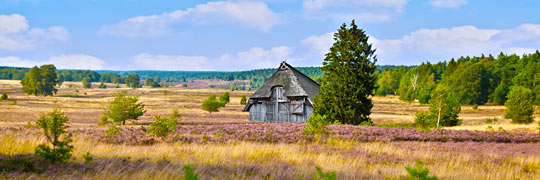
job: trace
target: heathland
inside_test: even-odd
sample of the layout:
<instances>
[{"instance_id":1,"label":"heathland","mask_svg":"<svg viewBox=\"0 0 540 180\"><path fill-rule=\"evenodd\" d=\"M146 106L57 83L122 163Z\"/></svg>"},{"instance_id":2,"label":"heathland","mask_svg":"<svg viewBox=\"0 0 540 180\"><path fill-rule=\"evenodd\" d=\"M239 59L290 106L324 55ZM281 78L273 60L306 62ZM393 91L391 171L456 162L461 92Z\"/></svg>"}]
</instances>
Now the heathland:
<instances>
[{"instance_id":1,"label":"heathland","mask_svg":"<svg viewBox=\"0 0 540 180\"><path fill-rule=\"evenodd\" d=\"M221 94L226 90L195 87L141 88L114 88L115 84L107 84L107 89L98 89L99 83L92 83L93 89L80 88L81 82L64 82L54 97L28 96L20 91L21 86L18 80L0 80L0 91L7 93L9 99L0 101L0 179L34 178L57 179L175 179L184 177L183 165L191 165L201 179L286 179L311 178L316 172L315 167L320 166L324 172L336 172L338 179L403 179L407 177L406 166L413 166L417 160L423 161L430 170L430 174L442 179L540 179L540 136L537 123L525 124L513 124L504 117L505 107L492 105L470 106L463 106L459 116L463 123L458 126L433 130L427 132L410 128L415 112L428 109L428 105L421 105L418 101L408 102L400 101L397 96L373 97L374 105L371 116L375 126L330 125L328 136L302 134L303 124L284 124L252 122L248 121L248 113L240 111L244 107L239 103L242 95L249 96L252 91L230 91L230 103L212 115L201 109L202 101L212 94ZM50 112L54 108L61 108L69 119L69 132L73 134L74 156L65 164L51 165L33 158L35 147L46 141L41 129L36 128L35 122L42 113ZM131 96L140 96L139 100L145 104L146 113L136 121L128 121L119 135L112 136L105 134L106 128L97 124L109 101L120 91L126 91ZM168 116L172 109L178 109L182 115L177 129L167 138L158 138L148 135L148 126L154 115ZM194 84L225 83L221 81L198 80ZM486 119L496 118L495 122L486 123Z\"/></svg>"}]
</instances>

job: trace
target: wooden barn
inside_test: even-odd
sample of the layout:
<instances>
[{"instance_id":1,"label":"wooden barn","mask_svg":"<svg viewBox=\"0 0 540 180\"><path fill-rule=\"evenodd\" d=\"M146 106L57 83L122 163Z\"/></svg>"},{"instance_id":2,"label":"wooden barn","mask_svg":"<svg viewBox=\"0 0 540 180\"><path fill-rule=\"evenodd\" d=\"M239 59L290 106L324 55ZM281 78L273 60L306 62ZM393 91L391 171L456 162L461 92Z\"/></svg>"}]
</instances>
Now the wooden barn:
<instances>
[{"instance_id":1,"label":"wooden barn","mask_svg":"<svg viewBox=\"0 0 540 180\"><path fill-rule=\"evenodd\" d=\"M278 122L301 123L305 123L312 113L313 109L313 99L320 89L320 85L310 78L300 72L284 61L283 61L275 73L266 81L264 85L251 96L243 110L245 112L251 112L249 117L251 121Z\"/></svg>"}]
</instances>

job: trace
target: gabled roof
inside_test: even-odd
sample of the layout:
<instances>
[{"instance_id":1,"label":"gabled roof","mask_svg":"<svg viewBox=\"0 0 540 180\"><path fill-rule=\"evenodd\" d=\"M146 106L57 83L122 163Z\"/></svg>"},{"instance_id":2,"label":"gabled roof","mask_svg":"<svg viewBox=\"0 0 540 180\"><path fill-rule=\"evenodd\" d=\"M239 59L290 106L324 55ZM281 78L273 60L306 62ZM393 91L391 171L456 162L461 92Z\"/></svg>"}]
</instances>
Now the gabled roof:
<instances>
[{"instance_id":1,"label":"gabled roof","mask_svg":"<svg viewBox=\"0 0 540 180\"><path fill-rule=\"evenodd\" d=\"M320 85L316 82L307 76L300 72L284 61L280 65L276 72L264 83L262 87L255 92L249 99L267 98L271 98L271 89L276 86L282 86L284 89L284 96L291 97L299 97L304 96L309 98L311 101L320 90Z\"/></svg>"}]
</instances>

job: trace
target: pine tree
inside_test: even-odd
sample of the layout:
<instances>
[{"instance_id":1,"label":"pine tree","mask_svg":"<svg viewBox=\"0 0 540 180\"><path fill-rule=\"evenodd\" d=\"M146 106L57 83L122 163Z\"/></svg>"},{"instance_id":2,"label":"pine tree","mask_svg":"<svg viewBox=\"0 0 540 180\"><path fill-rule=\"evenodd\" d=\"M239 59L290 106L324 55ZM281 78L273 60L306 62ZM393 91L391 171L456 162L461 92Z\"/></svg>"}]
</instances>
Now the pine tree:
<instances>
[{"instance_id":1,"label":"pine tree","mask_svg":"<svg viewBox=\"0 0 540 180\"><path fill-rule=\"evenodd\" d=\"M369 117L373 104L370 96L373 96L376 77L375 78L376 62L375 49L373 49L371 44L368 44L368 37L363 30L358 28L353 20L349 28L345 23L341 26L337 33L334 34L334 43L327 54L323 62L323 67L321 68L323 75L320 80L321 88L314 102L315 113L322 115L326 115L332 121L336 120L345 124L359 124L364 121L371 122Z\"/></svg>"}]
</instances>

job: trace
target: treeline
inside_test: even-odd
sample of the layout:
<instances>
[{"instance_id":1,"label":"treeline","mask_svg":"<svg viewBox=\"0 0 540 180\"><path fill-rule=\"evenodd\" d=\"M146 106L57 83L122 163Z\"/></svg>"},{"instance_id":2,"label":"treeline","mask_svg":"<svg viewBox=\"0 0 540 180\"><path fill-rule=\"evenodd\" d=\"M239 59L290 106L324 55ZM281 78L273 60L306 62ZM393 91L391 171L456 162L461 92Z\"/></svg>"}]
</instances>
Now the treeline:
<instances>
[{"instance_id":1,"label":"treeline","mask_svg":"<svg viewBox=\"0 0 540 180\"><path fill-rule=\"evenodd\" d=\"M103 73L101 74L95 71L89 70L57 70L57 78L60 82L67 81L81 81L85 78L89 78L91 82L98 82L119 83L124 83L126 78L117 74L111 73ZM22 80L28 72L29 72L30 68L13 67L0 66L0 79L18 80Z\"/></svg>"},{"instance_id":2,"label":"treeline","mask_svg":"<svg viewBox=\"0 0 540 180\"><path fill-rule=\"evenodd\" d=\"M428 103L431 98L432 92L437 86L446 86L459 101L462 104L475 105L492 104L501 105L506 102L508 94L513 87L523 87L529 89L533 92L535 105L540 105L540 54L537 50L535 53L519 56L514 54L508 55L501 53L495 58L492 55L476 57L463 57L433 64L427 62L415 67L400 67L384 70L379 73L377 82L378 88L374 94L382 96L391 94L398 95L401 100L408 101L418 100L421 103Z\"/></svg>"}]
</instances>

